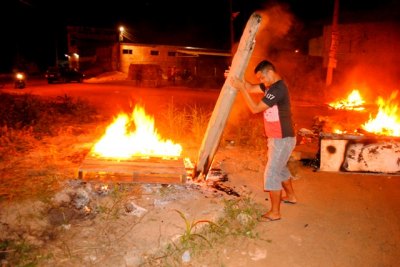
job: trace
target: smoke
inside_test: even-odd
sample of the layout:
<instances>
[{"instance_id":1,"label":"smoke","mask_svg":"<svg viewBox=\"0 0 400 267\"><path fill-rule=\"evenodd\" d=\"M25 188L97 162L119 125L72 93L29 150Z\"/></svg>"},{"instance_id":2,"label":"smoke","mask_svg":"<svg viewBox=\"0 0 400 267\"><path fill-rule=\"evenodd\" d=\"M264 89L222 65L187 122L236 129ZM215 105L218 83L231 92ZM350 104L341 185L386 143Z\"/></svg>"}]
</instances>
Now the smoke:
<instances>
[{"instance_id":1,"label":"smoke","mask_svg":"<svg viewBox=\"0 0 400 267\"><path fill-rule=\"evenodd\" d=\"M269 60L277 66L285 61L280 60L278 54L276 54L276 49L285 49L284 45L282 45L282 42L290 31L294 23L294 16L289 12L289 8L287 5L279 4L272 4L274 5L266 6L261 10L255 12L261 16L261 23L257 33L255 42L256 42L254 50L247 69L245 75L250 80L254 82L259 82L255 79L254 70L255 66L261 61L265 59Z\"/></svg>"},{"instance_id":2,"label":"smoke","mask_svg":"<svg viewBox=\"0 0 400 267\"><path fill-rule=\"evenodd\" d=\"M262 9L255 12L261 16L261 22L255 40L255 47L245 72L245 79L252 83L259 83L255 76L254 71L255 68L258 63L263 60L269 60L280 68L285 60L280 60L277 54L274 54L275 49L279 46L292 28L294 21L294 16L289 12L289 8L287 5L277 4L267 5ZM226 126L228 129L240 127L240 124L244 117L253 116L246 105L242 97L239 92L236 100L232 108L229 119ZM260 101L262 94L252 96L255 102ZM236 44L232 51L236 51L238 44ZM259 123L262 124L262 120L260 119ZM260 134L264 134L261 131Z\"/></svg>"},{"instance_id":3,"label":"smoke","mask_svg":"<svg viewBox=\"0 0 400 267\"><path fill-rule=\"evenodd\" d=\"M385 98L389 97L392 92L399 89L399 85L398 80L396 80L397 75L390 73L390 66L384 67L378 66L377 64L373 65L362 63L347 68L346 71L337 72L333 74L336 82L329 90L329 102L347 96L352 90L356 89L360 91L362 98L370 104L374 104L377 98L381 97Z\"/></svg>"},{"instance_id":4,"label":"smoke","mask_svg":"<svg viewBox=\"0 0 400 267\"><path fill-rule=\"evenodd\" d=\"M374 103L378 96L385 98L389 97L393 91L399 90L400 82L400 56L398 52L400 48L400 37L397 24L387 23L364 23L362 28L350 25L341 31L344 32L352 30L352 35L341 40L343 46L352 48L351 52L345 54L339 55L337 68L334 71L333 77L337 88L332 92L338 92L334 95L338 98L337 94L347 92L355 89L359 89L363 97L369 102ZM361 42L358 36L362 36Z\"/></svg>"}]
</instances>

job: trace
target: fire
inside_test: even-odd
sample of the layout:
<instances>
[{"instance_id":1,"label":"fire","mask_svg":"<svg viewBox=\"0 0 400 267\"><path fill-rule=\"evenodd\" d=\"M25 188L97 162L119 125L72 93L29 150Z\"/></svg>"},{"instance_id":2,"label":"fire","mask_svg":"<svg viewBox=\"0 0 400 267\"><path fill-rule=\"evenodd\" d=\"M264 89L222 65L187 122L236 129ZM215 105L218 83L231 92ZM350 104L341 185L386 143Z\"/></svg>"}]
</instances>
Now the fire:
<instances>
[{"instance_id":1,"label":"fire","mask_svg":"<svg viewBox=\"0 0 400 267\"><path fill-rule=\"evenodd\" d=\"M400 136L400 119L398 115L398 105L395 103L393 103L397 96L398 92L397 90L391 94L390 98L386 102L382 97L378 97L377 103L379 107L378 114L377 112L376 118L372 119L370 114L370 120L361 126L362 128L369 132L383 135L392 136Z\"/></svg>"},{"instance_id":2,"label":"fire","mask_svg":"<svg viewBox=\"0 0 400 267\"><path fill-rule=\"evenodd\" d=\"M182 149L181 145L175 144L170 140L163 140L157 132L154 125L154 118L146 114L144 108L136 105L130 117L125 113L119 114L112 124L107 127L105 135L95 144L92 150L93 156L110 157L120 159L125 159L133 157L176 157L180 156ZM129 129L132 125L132 121L136 128L134 132L130 132Z\"/></svg>"},{"instance_id":3,"label":"fire","mask_svg":"<svg viewBox=\"0 0 400 267\"><path fill-rule=\"evenodd\" d=\"M354 110L359 111L364 110L364 106L363 108L362 106L365 102L362 98L358 90L359 89L354 89L349 95L347 98L342 100L331 103L329 103L329 106L335 109L339 109Z\"/></svg>"}]
</instances>

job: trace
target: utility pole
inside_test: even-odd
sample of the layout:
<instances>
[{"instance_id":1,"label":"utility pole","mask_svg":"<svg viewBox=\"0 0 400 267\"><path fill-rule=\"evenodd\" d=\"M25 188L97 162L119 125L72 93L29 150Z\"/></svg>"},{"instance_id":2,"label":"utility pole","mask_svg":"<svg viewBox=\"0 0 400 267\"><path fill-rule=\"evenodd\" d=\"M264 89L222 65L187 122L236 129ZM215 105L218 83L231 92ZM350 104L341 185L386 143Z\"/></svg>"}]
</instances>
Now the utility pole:
<instances>
[{"instance_id":1,"label":"utility pole","mask_svg":"<svg viewBox=\"0 0 400 267\"><path fill-rule=\"evenodd\" d=\"M334 0L334 8L332 24L331 42L328 57L328 62L326 80L326 86L330 86L332 82L333 74L333 69L336 68L337 62L336 56L339 42L338 20L339 14L339 0Z\"/></svg>"},{"instance_id":2,"label":"utility pole","mask_svg":"<svg viewBox=\"0 0 400 267\"><path fill-rule=\"evenodd\" d=\"M58 67L58 62L59 64L58 59L58 45L57 36L55 36L55 66Z\"/></svg>"},{"instance_id":3,"label":"utility pole","mask_svg":"<svg viewBox=\"0 0 400 267\"><path fill-rule=\"evenodd\" d=\"M233 55L234 38L234 29L233 22L234 18L233 13L232 0L229 0L230 20L230 46L231 54Z\"/></svg>"},{"instance_id":4,"label":"utility pole","mask_svg":"<svg viewBox=\"0 0 400 267\"><path fill-rule=\"evenodd\" d=\"M217 149L231 109L237 93L237 90L231 87L229 80L232 75L242 78L243 77L249 61L255 46L255 40L256 34L261 23L261 16L254 12L247 23L239 43L237 51L233 58L231 68L223 86L212 114L201 146L194 170L193 177L197 179L205 178L211 166Z\"/></svg>"}]
</instances>

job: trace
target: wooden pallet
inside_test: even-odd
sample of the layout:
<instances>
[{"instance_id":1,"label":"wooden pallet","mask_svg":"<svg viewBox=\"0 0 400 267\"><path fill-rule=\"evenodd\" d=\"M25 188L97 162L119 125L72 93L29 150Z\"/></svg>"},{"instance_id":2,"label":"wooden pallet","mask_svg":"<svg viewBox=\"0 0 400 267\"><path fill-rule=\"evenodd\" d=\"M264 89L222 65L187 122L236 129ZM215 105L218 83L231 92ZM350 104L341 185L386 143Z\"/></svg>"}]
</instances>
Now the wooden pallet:
<instances>
[{"instance_id":1,"label":"wooden pallet","mask_svg":"<svg viewBox=\"0 0 400 267\"><path fill-rule=\"evenodd\" d=\"M185 183L187 179L187 172L182 158L177 158L165 159L153 157L154 158L133 158L125 160L119 160L104 158L89 157L84 160L79 169L78 175L80 179L89 180L93 181L93 180L105 182L123 182L128 183L132 182L151 183L161 183L165 184L176 183Z\"/></svg>"}]
</instances>

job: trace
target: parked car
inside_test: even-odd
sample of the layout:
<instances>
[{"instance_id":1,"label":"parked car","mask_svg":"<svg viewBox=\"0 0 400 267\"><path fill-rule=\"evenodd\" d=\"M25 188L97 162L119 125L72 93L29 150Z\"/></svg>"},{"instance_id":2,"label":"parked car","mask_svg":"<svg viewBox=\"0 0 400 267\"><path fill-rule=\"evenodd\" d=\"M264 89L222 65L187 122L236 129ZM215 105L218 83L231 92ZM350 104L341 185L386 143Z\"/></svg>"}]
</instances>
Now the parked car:
<instances>
[{"instance_id":1,"label":"parked car","mask_svg":"<svg viewBox=\"0 0 400 267\"><path fill-rule=\"evenodd\" d=\"M76 69L67 68L51 67L46 72L45 76L49 84L58 82L61 83L77 82L79 83L83 82L83 80L85 76L83 73Z\"/></svg>"}]
</instances>

